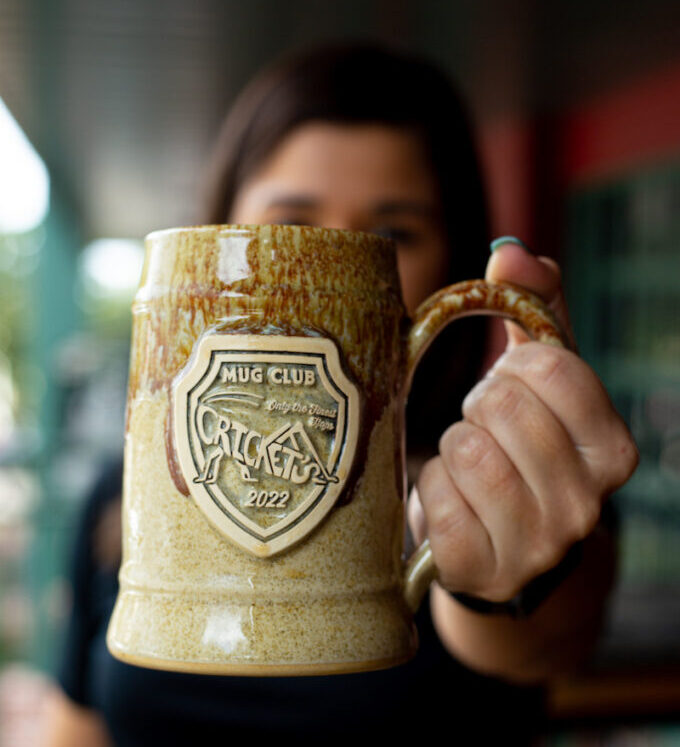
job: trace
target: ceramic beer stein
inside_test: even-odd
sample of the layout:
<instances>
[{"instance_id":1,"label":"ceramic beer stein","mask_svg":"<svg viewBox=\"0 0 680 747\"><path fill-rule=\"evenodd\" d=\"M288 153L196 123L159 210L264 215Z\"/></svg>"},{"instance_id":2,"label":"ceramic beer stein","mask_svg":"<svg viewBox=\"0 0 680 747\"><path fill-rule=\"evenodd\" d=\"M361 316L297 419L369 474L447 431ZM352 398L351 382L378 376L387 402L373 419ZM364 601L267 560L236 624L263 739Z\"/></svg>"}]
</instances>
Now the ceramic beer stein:
<instances>
[{"instance_id":1,"label":"ceramic beer stein","mask_svg":"<svg viewBox=\"0 0 680 747\"><path fill-rule=\"evenodd\" d=\"M412 615L435 573L427 543L406 563L401 555L404 526L404 407L410 379L420 356L445 323L468 313L497 313L517 320L535 339L559 345L561 336L548 309L521 289L471 281L437 292L408 320L401 298L394 243L378 236L331 229L288 226L204 226L155 232L149 236L141 284L135 300L125 448L123 511L123 553L119 594L106 638L112 655L132 664L170 670L241 675L329 674L383 668L409 660L418 645Z\"/></svg>"}]
</instances>

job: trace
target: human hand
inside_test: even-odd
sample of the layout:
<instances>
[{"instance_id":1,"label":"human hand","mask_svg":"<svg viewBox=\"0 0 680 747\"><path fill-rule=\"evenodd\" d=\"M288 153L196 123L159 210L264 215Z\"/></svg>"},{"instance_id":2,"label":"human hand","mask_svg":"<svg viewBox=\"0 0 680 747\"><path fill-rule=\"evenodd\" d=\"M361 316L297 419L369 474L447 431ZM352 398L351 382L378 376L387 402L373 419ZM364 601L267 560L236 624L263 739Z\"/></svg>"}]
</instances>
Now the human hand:
<instances>
[{"instance_id":1,"label":"human hand","mask_svg":"<svg viewBox=\"0 0 680 747\"><path fill-rule=\"evenodd\" d=\"M409 517L416 536L428 535L441 585L450 590L472 594L493 601L505 601L516 595L530 580L558 564L569 548L594 530L606 497L628 479L638 463L635 444L596 375L574 352L533 342L515 325L508 324L508 348L485 377L470 391L463 404L463 420L449 427L440 440L439 455L425 465L417 482L417 493L409 503ZM551 308L569 337L571 333L557 264L550 259L534 257L519 246L507 242L490 256L485 279L494 282L504 281L519 284L542 298Z\"/></svg>"}]
</instances>

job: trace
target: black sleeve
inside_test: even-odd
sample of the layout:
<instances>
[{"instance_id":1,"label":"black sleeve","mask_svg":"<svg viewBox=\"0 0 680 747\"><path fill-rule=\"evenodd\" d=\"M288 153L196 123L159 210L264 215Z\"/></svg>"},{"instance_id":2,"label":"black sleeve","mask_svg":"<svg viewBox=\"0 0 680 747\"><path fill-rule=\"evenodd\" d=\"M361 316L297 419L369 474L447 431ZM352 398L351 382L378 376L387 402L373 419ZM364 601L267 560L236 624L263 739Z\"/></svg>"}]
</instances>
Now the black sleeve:
<instances>
[{"instance_id":1,"label":"black sleeve","mask_svg":"<svg viewBox=\"0 0 680 747\"><path fill-rule=\"evenodd\" d=\"M122 484L122 460L117 460L104 468L83 505L78 523L68 576L72 589L72 597L70 614L67 620L57 671L57 680L68 697L80 705L91 706L89 680L91 662L89 656L93 639L102 625L102 606L100 602L102 581L108 588L112 583L117 585L117 569L102 570L96 563L93 553L93 536L103 509L120 495Z\"/></svg>"}]
</instances>

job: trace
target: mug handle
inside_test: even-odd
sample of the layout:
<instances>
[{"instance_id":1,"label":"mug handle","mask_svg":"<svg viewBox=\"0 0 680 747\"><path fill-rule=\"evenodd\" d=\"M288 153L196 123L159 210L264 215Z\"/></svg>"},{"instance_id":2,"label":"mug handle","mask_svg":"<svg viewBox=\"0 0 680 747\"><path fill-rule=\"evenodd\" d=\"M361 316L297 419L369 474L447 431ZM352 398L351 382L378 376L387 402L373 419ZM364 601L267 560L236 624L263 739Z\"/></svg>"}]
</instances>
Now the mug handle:
<instances>
[{"instance_id":1,"label":"mug handle","mask_svg":"<svg viewBox=\"0 0 680 747\"><path fill-rule=\"evenodd\" d=\"M408 336L407 359L407 372L404 391L408 394L416 366L427 349L442 329L455 319L466 316L482 314L500 316L518 323L533 340L560 347L568 347L567 337L560 328L552 312L541 299L520 287L508 284L494 284L481 280L471 280L452 285L442 289L425 300L416 310ZM407 561L404 578L404 597L411 610L416 611L430 584L438 576L429 542L427 538Z\"/></svg>"}]
</instances>

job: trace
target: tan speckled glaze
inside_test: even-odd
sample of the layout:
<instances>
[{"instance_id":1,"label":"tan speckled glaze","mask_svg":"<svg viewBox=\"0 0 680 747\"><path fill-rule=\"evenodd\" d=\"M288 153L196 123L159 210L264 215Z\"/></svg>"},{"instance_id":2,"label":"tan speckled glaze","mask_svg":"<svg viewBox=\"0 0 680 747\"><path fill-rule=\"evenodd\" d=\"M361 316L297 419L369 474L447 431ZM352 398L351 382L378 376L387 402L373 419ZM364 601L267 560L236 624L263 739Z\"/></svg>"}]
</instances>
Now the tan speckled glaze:
<instances>
[{"instance_id":1,"label":"tan speckled glaze","mask_svg":"<svg viewBox=\"0 0 680 747\"><path fill-rule=\"evenodd\" d=\"M107 643L115 657L141 666L208 673L268 675L349 672L390 666L411 658L417 645L411 613L430 571L418 572L420 580L405 602L402 551L404 486L403 469L403 406L405 387L418 358L440 326L467 311L492 310L519 318L535 336L554 337L551 320L517 289L492 289L481 283L447 293L419 308L411 335L400 295L393 243L379 237L336 230L285 226L205 226L156 232L147 237L147 253L141 284L135 301L125 448L123 550L119 595L108 632ZM344 372L360 394L359 433L351 471L343 479L342 494L319 525L273 557L257 557L232 542L209 521L189 494L188 481L179 461L171 415L176 384L191 366L199 341L210 334L329 338L338 347Z\"/></svg>"}]
</instances>

